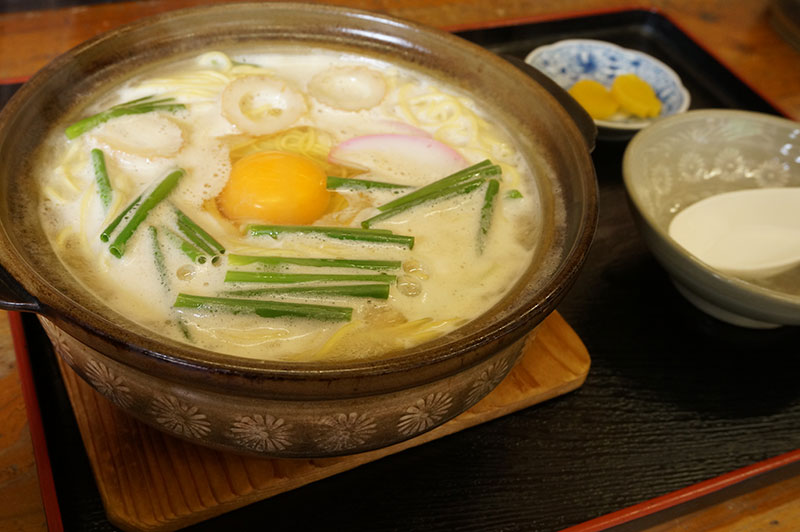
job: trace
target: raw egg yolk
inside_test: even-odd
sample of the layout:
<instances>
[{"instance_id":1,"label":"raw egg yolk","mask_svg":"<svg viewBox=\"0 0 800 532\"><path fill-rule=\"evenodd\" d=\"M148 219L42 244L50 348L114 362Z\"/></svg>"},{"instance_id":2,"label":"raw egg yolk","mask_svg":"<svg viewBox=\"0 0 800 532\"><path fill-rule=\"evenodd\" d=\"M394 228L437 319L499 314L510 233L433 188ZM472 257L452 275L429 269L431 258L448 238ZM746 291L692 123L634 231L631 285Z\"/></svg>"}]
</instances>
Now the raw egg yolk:
<instances>
[{"instance_id":1,"label":"raw egg yolk","mask_svg":"<svg viewBox=\"0 0 800 532\"><path fill-rule=\"evenodd\" d=\"M303 225L312 223L324 213L330 200L330 193L326 187L327 178L322 168L315 162L299 155L280 152L259 152L245 157L233 164L229 180L217 198L218 205L221 211L227 218L237 221L260 221L266 223Z\"/></svg>"}]
</instances>

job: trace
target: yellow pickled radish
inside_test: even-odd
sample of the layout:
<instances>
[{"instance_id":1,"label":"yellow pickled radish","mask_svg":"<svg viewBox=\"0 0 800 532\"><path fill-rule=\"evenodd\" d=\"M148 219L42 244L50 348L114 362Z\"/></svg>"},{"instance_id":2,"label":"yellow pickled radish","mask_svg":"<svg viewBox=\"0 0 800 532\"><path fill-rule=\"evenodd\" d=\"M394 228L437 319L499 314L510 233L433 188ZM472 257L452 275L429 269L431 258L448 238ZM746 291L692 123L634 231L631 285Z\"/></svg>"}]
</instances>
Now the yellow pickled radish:
<instances>
[{"instance_id":1,"label":"yellow pickled radish","mask_svg":"<svg viewBox=\"0 0 800 532\"><path fill-rule=\"evenodd\" d=\"M619 103L615 100L607 88L597 81L585 79L576 82L568 91L571 96L587 111L592 118L599 119L607 118L616 113L619 107Z\"/></svg>"},{"instance_id":2,"label":"yellow pickled radish","mask_svg":"<svg viewBox=\"0 0 800 532\"><path fill-rule=\"evenodd\" d=\"M628 113L642 118L659 116L661 108L661 103L650 85L645 81L634 74L623 74L616 77L612 83L611 92L614 98L618 101L621 108Z\"/></svg>"}]
</instances>

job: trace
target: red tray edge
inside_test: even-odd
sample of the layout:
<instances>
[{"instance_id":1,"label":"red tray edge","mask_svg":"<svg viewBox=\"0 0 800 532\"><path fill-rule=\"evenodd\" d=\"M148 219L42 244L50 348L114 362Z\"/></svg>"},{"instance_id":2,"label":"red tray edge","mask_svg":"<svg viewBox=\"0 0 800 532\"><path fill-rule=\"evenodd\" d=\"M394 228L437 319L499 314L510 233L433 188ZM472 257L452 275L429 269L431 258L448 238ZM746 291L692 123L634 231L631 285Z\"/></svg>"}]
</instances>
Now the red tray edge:
<instances>
[{"instance_id":1,"label":"red tray edge","mask_svg":"<svg viewBox=\"0 0 800 532\"><path fill-rule=\"evenodd\" d=\"M47 526L50 532L60 532L64 530L46 440L39 402L35 390L28 348L21 317L18 311L8 311L8 318L11 329L16 361L29 428L33 446L33 450Z\"/></svg>"},{"instance_id":2,"label":"red tray edge","mask_svg":"<svg viewBox=\"0 0 800 532\"><path fill-rule=\"evenodd\" d=\"M667 509L689 501L697 499L765 473L772 471L796 462L800 462L800 448L741 468L640 503L593 519L565 529L561 532L597 532L641 518Z\"/></svg>"}]
</instances>

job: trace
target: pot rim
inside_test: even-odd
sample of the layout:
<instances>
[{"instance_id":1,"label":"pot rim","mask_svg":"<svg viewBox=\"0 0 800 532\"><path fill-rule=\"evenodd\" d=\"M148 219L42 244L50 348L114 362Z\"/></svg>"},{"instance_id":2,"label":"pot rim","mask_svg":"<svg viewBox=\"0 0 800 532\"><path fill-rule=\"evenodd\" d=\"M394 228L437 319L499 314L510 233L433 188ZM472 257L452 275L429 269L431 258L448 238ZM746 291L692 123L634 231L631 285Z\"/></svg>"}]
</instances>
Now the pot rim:
<instances>
[{"instance_id":1,"label":"pot rim","mask_svg":"<svg viewBox=\"0 0 800 532\"><path fill-rule=\"evenodd\" d=\"M34 271L27 270L16 261L26 261L11 242L6 227L2 227L0 253L12 276L20 280L23 287L38 300L38 312L65 325L68 332L82 330L101 339L120 362L135 366L139 365L131 358L119 353L119 349L137 351L156 363L168 363L177 376L188 370L196 376L198 371L239 376L244 380L329 381L359 377L399 375L413 368L433 367L447 362L449 374L466 365L471 365L491 354L483 349L494 343L508 345L520 338L549 314L571 286L586 257L597 223L597 183L588 149L579 154L586 171L573 179L581 179L577 186L583 190L579 231L569 247L562 250L562 259L549 277L524 304L519 305L504 318L491 324L491 329L482 328L453 343L449 335L382 357L336 362L302 362L290 363L242 358L198 348L159 336L133 333L136 342L127 341L120 325L80 305ZM527 88L564 116L563 124L577 144L584 145L581 133L570 117L551 95L521 71L490 51L444 31L384 14L338 6L297 3L245 3L195 7L162 13L121 26L78 45L55 59L34 75L15 95L0 115L0 132L22 102L47 82L52 73L69 65L87 51L125 35L151 26L198 16L213 17L214 13L236 9L254 9L268 13L284 11L311 11L328 15L351 17L379 25L398 27L433 38L441 45L459 48L479 57L494 68L502 70L523 90ZM472 322L479 321L493 310L489 309ZM4 255L15 255L17 260L9 262Z\"/></svg>"}]
</instances>

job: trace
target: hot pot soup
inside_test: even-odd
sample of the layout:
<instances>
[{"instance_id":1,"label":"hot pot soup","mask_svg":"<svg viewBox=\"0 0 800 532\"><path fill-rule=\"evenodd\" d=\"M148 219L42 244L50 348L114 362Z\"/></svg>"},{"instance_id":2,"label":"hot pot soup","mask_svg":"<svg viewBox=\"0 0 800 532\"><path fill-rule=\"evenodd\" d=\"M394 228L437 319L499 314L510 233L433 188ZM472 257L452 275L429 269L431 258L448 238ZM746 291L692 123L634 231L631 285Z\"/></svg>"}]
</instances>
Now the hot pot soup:
<instances>
[{"instance_id":1,"label":"hot pot soup","mask_svg":"<svg viewBox=\"0 0 800 532\"><path fill-rule=\"evenodd\" d=\"M71 121L50 136L36 171L42 225L57 255L86 288L118 312L159 333L207 349L243 357L291 361L337 360L379 356L442 336L485 312L513 287L535 254L544 224L536 176L518 153L512 138L464 92L425 75L375 58L333 50L272 47L263 50L211 51L137 75L75 113Z\"/></svg>"}]
</instances>

